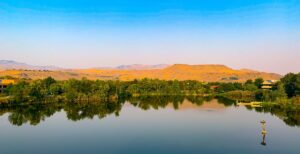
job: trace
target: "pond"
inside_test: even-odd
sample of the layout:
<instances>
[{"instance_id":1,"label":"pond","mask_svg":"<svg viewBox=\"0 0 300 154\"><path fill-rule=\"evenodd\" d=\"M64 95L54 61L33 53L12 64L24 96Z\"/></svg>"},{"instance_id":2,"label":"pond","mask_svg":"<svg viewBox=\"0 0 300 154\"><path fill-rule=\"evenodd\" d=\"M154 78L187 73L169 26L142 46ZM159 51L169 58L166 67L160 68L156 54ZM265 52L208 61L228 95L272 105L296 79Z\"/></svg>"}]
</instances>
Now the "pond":
<instances>
[{"instance_id":1,"label":"pond","mask_svg":"<svg viewBox=\"0 0 300 154\"><path fill-rule=\"evenodd\" d=\"M253 108L245 106L236 106L234 101L224 99L193 97L148 97L131 99L121 102L91 103L79 104L69 104L33 105L14 107L2 107L0 110L0 154L27 154L37 153L41 154L78 153L147 153L151 154L156 153L178 153L182 154L197 153L244 153L299 153L300 129L300 116L298 111L283 111L277 108ZM262 120L266 121L266 135L262 136Z\"/></svg>"}]
</instances>

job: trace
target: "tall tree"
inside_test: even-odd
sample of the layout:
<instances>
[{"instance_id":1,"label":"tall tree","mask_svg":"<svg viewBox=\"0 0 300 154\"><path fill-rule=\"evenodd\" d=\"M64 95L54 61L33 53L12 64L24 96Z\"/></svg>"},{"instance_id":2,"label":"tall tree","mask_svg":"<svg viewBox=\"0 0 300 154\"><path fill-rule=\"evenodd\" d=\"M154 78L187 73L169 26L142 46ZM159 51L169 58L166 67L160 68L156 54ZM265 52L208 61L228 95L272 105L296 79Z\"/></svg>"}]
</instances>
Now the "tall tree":
<instances>
[{"instance_id":1,"label":"tall tree","mask_svg":"<svg viewBox=\"0 0 300 154\"><path fill-rule=\"evenodd\" d=\"M284 85L286 93L287 93L288 97L292 97L298 95L300 95L300 73L296 74L292 73L290 73L286 75L281 79L281 81Z\"/></svg>"},{"instance_id":2,"label":"tall tree","mask_svg":"<svg viewBox=\"0 0 300 154\"><path fill-rule=\"evenodd\" d=\"M258 78L256 79L255 79L254 83L258 88L262 88L261 87L264 81L263 78Z\"/></svg>"}]
</instances>

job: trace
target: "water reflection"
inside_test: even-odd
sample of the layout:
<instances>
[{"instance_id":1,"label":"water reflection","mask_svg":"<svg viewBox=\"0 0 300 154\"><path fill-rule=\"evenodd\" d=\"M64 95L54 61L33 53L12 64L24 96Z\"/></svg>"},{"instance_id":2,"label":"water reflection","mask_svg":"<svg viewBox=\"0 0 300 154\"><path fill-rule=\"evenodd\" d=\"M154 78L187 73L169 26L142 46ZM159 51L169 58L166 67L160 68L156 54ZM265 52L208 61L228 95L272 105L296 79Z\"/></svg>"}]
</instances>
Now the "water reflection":
<instances>
[{"instance_id":1,"label":"water reflection","mask_svg":"<svg viewBox=\"0 0 300 154\"><path fill-rule=\"evenodd\" d=\"M300 109L290 107L286 108L282 106L278 105L272 105L272 106L256 108L253 108L249 106L244 106L249 110L255 110L256 112L263 113L269 113L276 116L282 120L289 126L300 126Z\"/></svg>"},{"instance_id":2,"label":"water reflection","mask_svg":"<svg viewBox=\"0 0 300 154\"><path fill-rule=\"evenodd\" d=\"M222 97L218 98L206 97L199 97L191 96L187 97L181 96L161 96L159 97L144 97L124 99L117 101L104 102L84 103L63 103L47 104L26 105L20 106L0 107L0 116L5 114L9 114L8 117L9 122L13 125L20 126L28 122L31 125L37 125L41 122L45 120L53 115L57 112L64 111L66 115L69 120L76 121L86 119L91 119L97 117L100 119L112 114L118 117L123 105L127 102L133 106L144 110L155 109L157 110L167 108L172 108L176 110L191 109L191 108L198 109L210 109L217 110L224 109L230 106L236 106L236 101L228 99ZM292 108L287 109L280 106L276 106L268 107L257 108L245 107L249 110L253 110L257 112L271 113L271 114L276 116L283 120L287 125L292 126L300 126L300 111ZM263 140L262 144L265 143L265 136L263 136Z\"/></svg>"},{"instance_id":3,"label":"water reflection","mask_svg":"<svg viewBox=\"0 0 300 154\"><path fill-rule=\"evenodd\" d=\"M264 146L266 146L266 133L267 135L266 126L266 121L264 120L261 121L262 131L261 132L262 136L262 140L261 144Z\"/></svg>"},{"instance_id":4,"label":"water reflection","mask_svg":"<svg viewBox=\"0 0 300 154\"><path fill-rule=\"evenodd\" d=\"M28 122L30 125L36 125L43 121L47 118L62 110L64 110L68 119L74 121L85 119L91 119L96 116L100 119L106 117L107 115L114 114L118 117L120 111L122 107L122 103L116 102L99 102L97 103L90 103L86 104L80 103L61 103L42 105L44 104L34 105L25 105L17 107L8 107L0 109L0 115L7 113L9 113L8 119L11 124L15 125L20 126Z\"/></svg>"}]
</instances>

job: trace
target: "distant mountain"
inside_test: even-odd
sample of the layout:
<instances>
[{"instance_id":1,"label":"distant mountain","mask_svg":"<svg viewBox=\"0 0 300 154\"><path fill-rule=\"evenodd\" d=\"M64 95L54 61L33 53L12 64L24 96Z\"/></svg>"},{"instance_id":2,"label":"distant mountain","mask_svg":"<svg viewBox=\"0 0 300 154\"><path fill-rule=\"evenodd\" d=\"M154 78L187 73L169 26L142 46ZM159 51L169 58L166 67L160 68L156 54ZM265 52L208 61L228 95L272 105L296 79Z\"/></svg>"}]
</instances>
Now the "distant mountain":
<instances>
[{"instance_id":1,"label":"distant mountain","mask_svg":"<svg viewBox=\"0 0 300 154\"><path fill-rule=\"evenodd\" d=\"M61 70L64 68L60 68L55 66L36 66L24 63L22 63L10 60L0 60L0 70L4 70L15 69L20 70L18 69L35 70ZM135 64L131 65L122 65L115 67L97 67L93 69L110 70L143 70L158 69L162 69L167 67L170 66L165 64L149 65L138 64Z\"/></svg>"},{"instance_id":2,"label":"distant mountain","mask_svg":"<svg viewBox=\"0 0 300 154\"><path fill-rule=\"evenodd\" d=\"M131 65L121 65L115 68L118 70L144 70L159 69L163 69L169 66L170 65L165 64L151 65L135 64Z\"/></svg>"},{"instance_id":3,"label":"distant mountain","mask_svg":"<svg viewBox=\"0 0 300 154\"><path fill-rule=\"evenodd\" d=\"M95 69L91 69L75 70L76 73L80 74L84 74L88 77L89 76L92 78L116 79L125 80L130 80L147 78L167 80L195 80L207 82L213 82L217 81L224 82L243 82L249 79L255 79L260 77L267 80L274 79L272 80L277 80L281 78L281 75L273 73L269 73L250 70L249 69L245 70L235 70L224 65L192 65L180 64L176 64L167 67L163 69L153 69L133 70L128 68L124 70L120 69L111 70Z\"/></svg>"},{"instance_id":4,"label":"distant mountain","mask_svg":"<svg viewBox=\"0 0 300 154\"><path fill-rule=\"evenodd\" d=\"M20 70L18 69L29 70L60 70L61 68L54 66L35 66L24 63L22 63L10 60L0 60L0 69L5 70L9 70L13 69Z\"/></svg>"},{"instance_id":5,"label":"distant mountain","mask_svg":"<svg viewBox=\"0 0 300 154\"><path fill-rule=\"evenodd\" d=\"M189 80L195 80L209 82L219 81L230 82L236 82L245 81L249 79L255 79L260 77L264 79L272 79L277 80L281 78L281 75L273 73L269 73L250 70L251 69L243 70L236 70L231 68L224 65L218 65L214 64L206 65L193 65L179 64L175 64L163 70L162 71L161 79L168 79Z\"/></svg>"},{"instance_id":6,"label":"distant mountain","mask_svg":"<svg viewBox=\"0 0 300 154\"><path fill-rule=\"evenodd\" d=\"M164 64L151 65L137 64L134 64L130 65L122 65L115 67L97 67L92 69L105 70L144 70L159 69L163 69L169 66L170 65Z\"/></svg>"}]
</instances>

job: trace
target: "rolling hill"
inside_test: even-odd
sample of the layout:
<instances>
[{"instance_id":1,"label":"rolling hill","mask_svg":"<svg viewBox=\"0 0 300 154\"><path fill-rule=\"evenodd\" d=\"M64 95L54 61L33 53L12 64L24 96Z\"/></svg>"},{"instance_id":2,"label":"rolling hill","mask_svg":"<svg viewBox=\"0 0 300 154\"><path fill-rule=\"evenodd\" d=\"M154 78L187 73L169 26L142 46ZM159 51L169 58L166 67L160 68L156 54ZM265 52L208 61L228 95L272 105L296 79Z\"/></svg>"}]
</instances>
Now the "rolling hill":
<instances>
[{"instance_id":1,"label":"rolling hill","mask_svg":"<svg viewBox=\"0 0 300 154\"><path fill-rule=\"evenodd\" d=\"M152 65L135 64L134 64L132 65L121 65L115 68L115 69L120 70L144 70L159 69L163 69L169 66L169 65L164 64Z\"/></svg>"},{"instance_id":2,"label":"rolling hill","mask_svg":"<svg viewBox=\"0 0 300 154\"><path fill-rule=\"evenodd\" d=\"M16 69L12 70L7 68L0 65L0 67L4 68L5 70L0 71L0 76L4 76L9 75L18 78L23 78L38 79L45 78L50 76L58 80L66 80L71 78L80 79L84 77L94 80L98 79L103 80L120 80L127 81L137 79L150 78L154 79L171 80L194 80L206 82L243 82L249 79L254 79L260 77L264 78L266 80L268 79L277 80L281 78L280 74L261 72L247 69L237 70L228 67L224 65L197 65L175 64L176 65L155 67L146 65L135 65L129 66L129 65L118 68L106 69L74 69L70 70L62 69L56 69L51 70L43 69L42 70L38 69ZM39 68L38 66L33 68Z\"/></svg>"}]
</instances>

